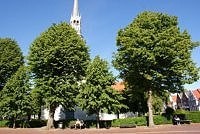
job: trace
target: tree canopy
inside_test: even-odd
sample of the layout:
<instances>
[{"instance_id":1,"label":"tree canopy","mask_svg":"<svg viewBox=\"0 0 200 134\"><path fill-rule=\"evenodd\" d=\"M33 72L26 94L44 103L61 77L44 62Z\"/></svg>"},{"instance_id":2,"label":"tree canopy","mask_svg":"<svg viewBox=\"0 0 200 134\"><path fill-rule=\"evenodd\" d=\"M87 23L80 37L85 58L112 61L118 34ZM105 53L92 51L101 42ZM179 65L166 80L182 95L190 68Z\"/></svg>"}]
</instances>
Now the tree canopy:
<instances>
[{"instance_id":1,"label":"tree canopy","mask_svg":"<svg viewBox=\"0 0 200 134\"><path fill-rule=\"evenodd\" d=\"M151 92L158 94L166 90L173 92L178 92L183 90L183 85L186 83L191 83L199 79L198 73L199 69L195 65L191 58L191 53L193 48L197 46L196 44L192 43L190 36L186 30L182 31L180 29L178 26L178 22L177 17L161 13L153 12L149 12L145 11L137 16L133 21L133 22L123 29L119 30L117 38L117 52L114 57L113 63L116 69L120 71L121 78L125 80L128 84L128 88L135 90L142 90L145 92L149 92L148 103L149 110L153 107L149 104L151 103Z\"/></svg>"},{"instance_id":2,"label":"tree canopy","mask_svg":"<svg viewBox=\"0 0 200 134\"><path fill-rule=\"evenodd\" d=\"M98 122L99 120L99 116L100 112L106 112L108 113L119 112L120 109L125 106L119 102L123 99L123 98L121 94L113 89L112 88L111 86L113 85L115 81L115 77L113 75L109 70L108 63L100 58L99 56L96 56L93 61L89 64L86 73L86 79L85 77L86 82L81 85L82 86L80 92L77 97L77 101L79 105L82 109L87 111L90 114L96 114L97 116L97 124ZM99 128L99 124L98 123L96 127Z\"/></svg>"},{"instance_id":3,"label":"tree canopy","mask_svg":"<svg viewBox=\"0 0 200 134\"><path fill-rule=\"evenodd\" d=\"M7 81L18 69L24 62L23 54L22 54L21 50L18 45L16 41L12 39L8 38L0 38L0 91L2 90L5 85Z\"/></svg>"},{"instance_id":4,"label":"tree canopy","mask_svg":"<svg viewBox=\"0 0 200 134\"><path fill-rule=\"evenodd\" d=\"M12 120L13 122L13 128L15 128L15 122L18 118L19 119L26 117L30 114L29 112L31 111L30 98L30 90L29 75L28 71L26 67L22 65L18 70L8 81L4 87L2 91L2 94L0 98L0 105L1 111L3 114L2 116Z\"/></svg>"},{"instance_id":5,"label":"tree canopy","mask_svg":"<svg viewBox=\"0 0 200 134\"><path fill-rule=\"evenodd\" d=\"M44 101L48 107L49 111L50 111L49 115L53 120L53 115L55 111L55 108L61 105L68 109L72 109L75 104L74 99L78 91L78 83L83 79L85 75L85 71L90 59L89 58L88 48L83 40L69 24L63 22L58 24L54 24L44 32L37 38L35 40L31 45L29 54L28 59L28 64L32 71L36 89L41 91L44 97ZM47 124L49 129L49 124L51 124L50 127L53 127L53 122Z\"/></svg>"}]
</instances>

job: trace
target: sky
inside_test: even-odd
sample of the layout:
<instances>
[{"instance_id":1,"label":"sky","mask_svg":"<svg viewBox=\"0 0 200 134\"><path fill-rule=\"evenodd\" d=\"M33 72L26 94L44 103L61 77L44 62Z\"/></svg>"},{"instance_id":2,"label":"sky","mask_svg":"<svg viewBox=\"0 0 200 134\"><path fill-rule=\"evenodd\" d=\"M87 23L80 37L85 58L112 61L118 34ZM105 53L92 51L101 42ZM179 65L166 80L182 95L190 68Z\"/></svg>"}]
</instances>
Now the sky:
<instances>
[{"instance_id":1,"label":"sky","mask_svg":"<svg viewBox=\"0 0 200 134\"><path fill-rule=\"evenodd\" d=\"M179 26L181 30L187 30L191 36L192 41L200 41L200 16L199 18L200 10L200 0L79 0L79 9L82 19L82 33L85 40L90 49L90 53L92 58L97 55L99 55L104 59L111 63L113 54L116 50L116 40L117 32L121 29L125 27L129 24L136 18L138 14L144 11L152 11L166 13L178 17ZM59 23L64 21L69 22L72 10L73 4L73 0L0 0L0 38L8 37L16 40L21 48L24 55L27 56L31 43L44 31L54 23ZM199 47L192 51L192 58L197 65L197 67L200 67L200 47ZM185 85L185 89L193 89L200 88L200 80L191 85ZM114 73L118 74L117 73L113 68Z\"/></svg>"}]
</instances>

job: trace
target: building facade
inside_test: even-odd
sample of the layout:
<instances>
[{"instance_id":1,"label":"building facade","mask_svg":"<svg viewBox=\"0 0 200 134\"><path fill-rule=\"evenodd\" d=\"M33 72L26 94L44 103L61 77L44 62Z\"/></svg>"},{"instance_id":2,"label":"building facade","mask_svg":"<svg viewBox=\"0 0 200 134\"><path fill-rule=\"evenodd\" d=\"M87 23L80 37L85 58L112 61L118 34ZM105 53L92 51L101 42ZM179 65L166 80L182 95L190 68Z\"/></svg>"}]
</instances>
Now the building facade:
<instances>
[{"instance_id":1,"label":"building facade","mask_svg":"<svg viewBox=\"0 0 200 134\"><path fill-rule=\"evenodd\" d=\"M185 91L181 93L177 93L176 95L171 95L170 98L177 98L175 99L169 99L172 101L170 101L171 103L169 104L174 104L170 106L174 109L184 109L190 111L200 111L200 89L194 89L196 90L191 90Z\"/></svg>"}]
</instances>

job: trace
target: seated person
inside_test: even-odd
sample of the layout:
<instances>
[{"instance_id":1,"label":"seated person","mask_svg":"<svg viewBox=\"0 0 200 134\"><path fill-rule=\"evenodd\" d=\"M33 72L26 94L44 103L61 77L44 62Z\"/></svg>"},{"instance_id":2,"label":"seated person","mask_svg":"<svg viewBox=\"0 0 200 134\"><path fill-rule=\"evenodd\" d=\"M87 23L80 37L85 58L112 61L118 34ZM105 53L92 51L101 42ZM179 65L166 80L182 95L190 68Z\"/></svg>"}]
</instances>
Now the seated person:
<instances>
[{"instance_id":1,"label":"seated person","mask_svg":"<svg viewBox=\"0 0 200 134\"><path fill-rule=\"evenodd\" d=\"M176 115L174 116L174 120L176 124L176 125L180 125L180 118Z\"/></svg>"},{"instance_id":2,"label":"seated person","mask_svg":"<svg viewBox=\"0 0 200 134\"><path fill-rule=\"evenodd\" d=\"M79 127L80 129L85 126L84 125L84 124L83 120L80 120L78 118L75 124L75 128Z\"/></svg>"}]
</instances>

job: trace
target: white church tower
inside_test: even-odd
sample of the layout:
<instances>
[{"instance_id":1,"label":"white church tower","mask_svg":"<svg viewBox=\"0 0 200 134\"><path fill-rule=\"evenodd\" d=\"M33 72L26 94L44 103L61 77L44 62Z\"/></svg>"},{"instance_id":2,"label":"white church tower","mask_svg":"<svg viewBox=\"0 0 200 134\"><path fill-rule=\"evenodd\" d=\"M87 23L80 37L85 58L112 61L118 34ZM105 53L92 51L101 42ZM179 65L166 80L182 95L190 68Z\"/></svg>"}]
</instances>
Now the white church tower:
<instances>
[{"instance_id":1,"label":"white church tower","mask_svg":"<svg viewBox=\"0 0 200 134\"><path fill-rule=\"evenodd\" d=\"M76 30L79 35L81 35L81 16L80 16L78 4L78 0L74 0L74 4L72 14L71 13L70 25Z\"/></svg>"}]
</instances>

